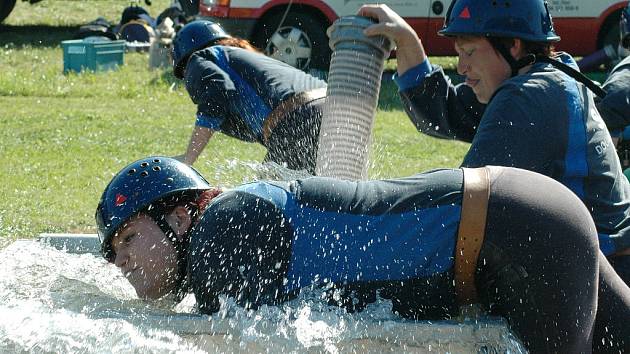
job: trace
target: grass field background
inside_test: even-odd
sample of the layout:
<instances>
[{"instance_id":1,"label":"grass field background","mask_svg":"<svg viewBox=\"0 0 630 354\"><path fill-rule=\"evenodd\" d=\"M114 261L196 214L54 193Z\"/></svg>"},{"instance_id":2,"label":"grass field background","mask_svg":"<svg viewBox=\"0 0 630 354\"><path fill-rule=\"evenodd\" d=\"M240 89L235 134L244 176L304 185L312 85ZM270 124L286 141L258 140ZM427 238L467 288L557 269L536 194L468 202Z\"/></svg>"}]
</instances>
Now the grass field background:
<instances>
[{"instance_id":1,"label":"grass field background","mask_svg":"<svg viewBox=\"0 0 630 354\"><path fill-rule=\"evenodd\" d=\"M33 237L42 232L94 232L94 211L102 190L115 172L131 161L150 155L177 155L184 152L193 126L195 109L185 90L168 70L149 70L147 53L125 53L125 66L113 72L63 75L61 41L70 38L79 25L101 16L116 23L128 1L76 1L45 0L33 6L19 0L14 11L0 28L0 238ZM436 167L456 167L467 149L466 144L429 138L417 132L402 109L393 82L384 82L375 125L370 171L370 178L385 178L408 175ZM229 187L256 178L251 165L261 160L265 152L261 146L241 142L218 134L210 143L195 166L213 183ZM170 2L164 0L156 0L148 10L156 17ZM453 58L435 59L446 66L454 64ZM395 62L390 62L387 67L395 67Z\"/></svg>"}]
</instances>

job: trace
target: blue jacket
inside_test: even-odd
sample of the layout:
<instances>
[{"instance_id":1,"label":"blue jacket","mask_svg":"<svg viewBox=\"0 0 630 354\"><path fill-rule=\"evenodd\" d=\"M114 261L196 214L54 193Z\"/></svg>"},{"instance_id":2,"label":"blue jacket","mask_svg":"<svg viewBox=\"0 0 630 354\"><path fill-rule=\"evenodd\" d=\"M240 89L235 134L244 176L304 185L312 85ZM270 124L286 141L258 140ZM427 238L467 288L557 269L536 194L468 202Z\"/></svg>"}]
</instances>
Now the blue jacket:
<instances>
[{"instance_id":1,"label":"blue jacket","mask_svg":"<svg viewBox=\"0 0 630 354\"><path fill-rule=\"evenodd\" d=\"M191 233L188 266L192 288L202 312L213 312L218 309L217 294L233 296L240 305L251 306L276 303L305 287L313 285L336 284L360 287L365 284L378 285L386 289L389 283L392 297L407 297L422 304L421 311L443 312L447 307L456 308L452 274L456 236L460 218L463 178L462 170L434 170L408 178L380 181L354 182L318 177L290 182L258 182L244 185L218 196L207 208ZM403 283L422 283L422 291L399 294L405 287L399 286Z\"/></svg>"},{"instance_id":2,"label":"blue jacket","mask_svg":"<svg viewBox=\"0 0 630 354\"><path fill-rule=\"evenodd\" d=\"M184 77L186 88L192 100L197 106L196 125L206 127L245 141L263 143L262 134L263 123L269 113L285 99L298 93L326 87L326 83L304 72L279 61L258 53L239 48L223 46L213 46L194 53L189 60Z\"/></svg>"},{"instance_id":3,"label":"blue jacket","mask_svg":"<svg viewBox=\"0 0 630 354\"><path fill-rule=\"evenodd\" d=\"M494 165L523 168L549 176L561 182L580 197L592 214L598 230L601 250L607 255L630 247L630 185L622 173L619 161L609 133L595 106L592 93L577 81L546 63L536 63L529 72L503 81L486 107L477 102L469 87L462 85L454 86L440 68L433 68L427 61L398 78L400 94L407 112L418 129L430 135L445 138L453 138L473 143L461 165L467 167ZM563 62L572 62L572 58L565 54Z\"/></svg>"}]
</instances>

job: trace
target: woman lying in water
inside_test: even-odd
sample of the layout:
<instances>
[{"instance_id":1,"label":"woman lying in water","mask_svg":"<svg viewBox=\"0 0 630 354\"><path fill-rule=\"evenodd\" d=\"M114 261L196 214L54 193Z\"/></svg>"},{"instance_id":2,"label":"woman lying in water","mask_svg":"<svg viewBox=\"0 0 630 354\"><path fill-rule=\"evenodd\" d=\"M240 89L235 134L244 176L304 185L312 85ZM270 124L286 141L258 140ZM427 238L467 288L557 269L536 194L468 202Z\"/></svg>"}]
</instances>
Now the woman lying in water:
<instances>
[{"instance_id":1,"label":"woman lying in water","mask_svg":"<svg viewBox=\"0 0 630 354\"><path fill-rule=\"evenodd\" d=\"M201 312L210 314L219 310L219 295L233 297L240 306L254 309L263 304L277 304L295 297L302 287L329 283L368 302L379 296L391 299L395 311L404 317L418 319L441 319L458 315L460 303L479 302L492 314L504 316L530 352L630 352L630 289L620 280L598 248L597 233L589 213L577 197L559 183L545 176L519 169L499 167L434 170L403 179L356 182L317 177L289 182L254 182L223 192L210 186L201 175L187 165L167 157L149 157L126 166L107 186L95 214L104 257L119 267L140 297L152 299L173 293L180 295L193 291Z\"/></svg>"}]
</instances>

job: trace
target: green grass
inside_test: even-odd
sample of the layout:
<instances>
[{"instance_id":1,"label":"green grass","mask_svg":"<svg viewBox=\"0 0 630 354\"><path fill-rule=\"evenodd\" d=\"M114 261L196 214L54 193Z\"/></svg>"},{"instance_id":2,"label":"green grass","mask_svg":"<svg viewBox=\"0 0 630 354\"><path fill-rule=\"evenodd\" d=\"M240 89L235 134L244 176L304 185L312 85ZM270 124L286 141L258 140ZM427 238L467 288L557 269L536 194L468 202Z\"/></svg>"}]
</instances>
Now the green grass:
<instances>
[{"instance_id":1,"label":"green grass","mask_svg":"<svg viewBox=\"0 0 630 354\"><path fill-rule=\"evenodd\" d=\"M175 155L184 153L194 121L195 108L185 91L168 70L148 70L148 55L144 53L126 53L124 66L113 72L63 75L61 40L68 39L79 25L100 16L116 22L127 1L71 1L45 0L33 6L19 0L15 10L0 29L0 167L0 238L32 237L42 232L94 232L94 211L102 190L114 173L132 160L154 154ZM408 175L435 167L453 167L458 165L467 148L466 144L429 138L417 132L402 109L394 83L383 84L375 126L370 173L370 178L385 178ZM201 156L196 166L212 183L231 186L254 178L255 174L247 163L261 161L265 152L261 146L241 142L218 134ZM161 0L148 9L155 17L169 2Z\"/></svg>"}]
</instances>

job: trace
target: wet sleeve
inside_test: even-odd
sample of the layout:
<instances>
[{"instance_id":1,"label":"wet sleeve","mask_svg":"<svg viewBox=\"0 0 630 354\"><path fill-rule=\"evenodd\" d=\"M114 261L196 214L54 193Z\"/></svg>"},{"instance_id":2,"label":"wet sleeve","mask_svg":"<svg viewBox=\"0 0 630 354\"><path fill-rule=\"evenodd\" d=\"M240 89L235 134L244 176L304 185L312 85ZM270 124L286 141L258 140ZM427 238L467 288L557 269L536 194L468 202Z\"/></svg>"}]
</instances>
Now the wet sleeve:
<instances>
[{"instance_id":1,"label":"wet sleeve","mask_svg":"<svg viewBox=\"0 0 630 354\"><path fill-rule=\"evenodd\" d=\"M196 118L195 125L203 127L208 128L214 131L221 131L221 125L225 118L221 117L217 117L209 116L203 112L198 112Z\"/></svg>"},{"instance_id":2,"label":"wet sleeve","mask_svg":"<svg viewBox=\"0 0 630 354\"><path fill-rule=\"evenodd\" d=\"M291 227L285 219L281 210L268 201L249 193L232 191L225 193L212 202L191 234L188 269L191 287L194 293L201 313L212 313L219 310L218 296L223 295L234 298L239 305L248 308L255 308L263 304L276 304L283 299L282 287L287 271L290 258Z\"/></svg>"},{"instance_id":3,"label":"wet sleeve","mask_svg":"<svg viewBox=\"0 0 630 354\"><path fill-rule=\"evenodd\" d=\"M553 162L565 150L560 141L564 141L556 124L562 120L554 116L559 113L540 107L553 107L553 98L549 98L546 102L541 102L528 95L525 91L516 86L508 86L500 89L488 106L469 150L462 163L462 167L480 167L488 165L493 165L522 168L538 172L550 176Z\"/></svg>"},{"instance_id":4,"label":"wet sleeve","mask_svg":"<svg viewBox=\"0 0 630 354\"><path fill-rule=\"evenodd\" d=\"M440 67L435 67L431 73L424 77L419 85L401 91L400 96L404 107L412 122L419 131L434 137L456 139L468 142L472 141L486 105L479 103L471 89L464 84L454 85Z\"/></svg>"},{"instance_id":5,"label":"wet sleeve","mask_svg":"<svg viewBox=\"0 0 630 354\"><path fill-rule=\"evenodd\" d=\"M192 100L197 106L197 116L196 125L203 126L215 130L220 126L227 115L229 111L228 104L230 100L235 94L235 86L228 74L212 61L194 54L191 58L187 67L185 76L186 88Z\"/></svg>"},{"instance_id":6,"label":"wet sleeve","mask_svg":"<svg viewBox=\"0 0 630 354\"><path fill-rule=\"evenodd\" d=\"M609 130L623 130L626 126L630 125L630 64L615 69L610 75L602 87L607 93L605 97L597 102L597 108L601 115Z\"/></svg>"},{"instance_id":7,"label":"wet sleeve","mask_svg":"<svg viewBox=\"0 0 630 354\"><path fill-rule=\"evenodd\" d=\"M422 63L408 70L402 75L394 74L393 78L400 91L404 91L412 88L421 84L424 79L428 74L432 72L433 68L430 63L428 56Z\"/></svg>"}]
</instances>

